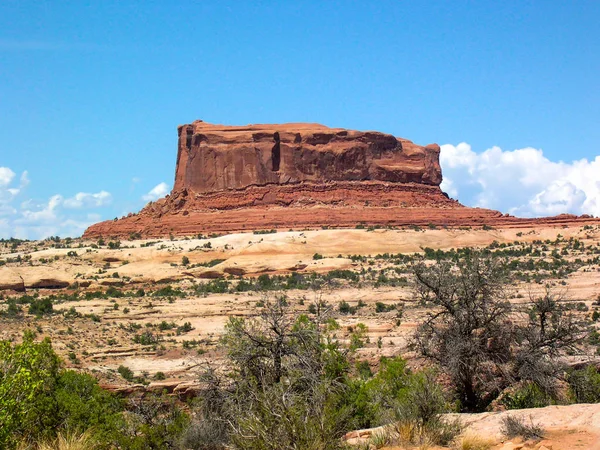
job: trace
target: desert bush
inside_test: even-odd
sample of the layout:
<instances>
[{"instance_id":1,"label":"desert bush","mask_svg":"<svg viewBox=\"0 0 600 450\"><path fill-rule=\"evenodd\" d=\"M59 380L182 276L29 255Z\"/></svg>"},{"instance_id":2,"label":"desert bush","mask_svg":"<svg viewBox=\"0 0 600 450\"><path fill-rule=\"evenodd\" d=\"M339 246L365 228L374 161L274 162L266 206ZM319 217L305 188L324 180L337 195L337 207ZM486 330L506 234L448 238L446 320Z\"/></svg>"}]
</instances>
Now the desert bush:
<instances>
[{"instance_id":1,"label":"desert bush","mask_svg":"<svg viewBox=\"0 0 600 450\"><path fill-rule=\"evenodd\" d=\"M442 420L442 413L452 410L448 400L440 385L436 382L435 373L431 371L424 371L414 375L410 378L407 386L395 407L398 435L404 434L406 439L406 430L410 430L408 443L421 444L428 442L434 445L447 445L454 440L461 431L460 423Z\"/></svg>"},{"instance_id":2,"label":"desert bush","mask_svg":"<svg viewBox=\"0 0 600 450\"><path fill-rule=\"evenodd\" d=\"M376 306L375 311L378 313L386 312L394 310L397 307L394 305L387 305L384 303L380 302L376 302Z\"/></svg>"},{"instance_id":3,"label":"desert bush","mask_svg":"<svg viewBox=\"0 0 600 450\"><path fill-rule=\"evenodd\" d=\"M377 431L372 434L369 440L369 449L372 446L378 449L392 445L394 442L394 435L393 431L387 428L382 429L384 430Z\"/></svg>"},{"instance_id":4,"label":"desert bush","mask_svg":"<svg viewBox=\"0 0 600 450\"><path fill-rule=\"evenodd\" d=\"M479 252L472 252L454 261L438 261L432 265L418 264L414 267L416 296L422 301L435 307L415 335L414 345L421 355L438 364L451 380L463 410L476 411L485 409L503 390L517 382L531 382L547 395L555 398L558 394L558 382L564 369L558 357L580 351L579 345L583 337L584 326L574 315L560 307L559 299L549 290L541 298L531 298L532 307L526 312L515 309L508 300L507 286L509 282L504 261L492 256L485 256ZM514 314L523 314L523 325L513 320Z\"/></svg>"},{"instance_id":5,"label":"desert bush","mask_svg":"<svg viewBox=\"0 0 600 450\"><path fill-rule=\"evenodd\" d=\"M134 377L133 371L129 368L125 366L121 365L120 365L117 370L120 375L126 380L128 381L132 381Z\"/></svg>"},{"instance_id":6,"label":"desert bush","mask_svg":"<svg viewBox=\"0 0 600 450\"><path fill-rule=\"evenodd\" d=\"M220 293L225 293L229 291L230 285L229 281L216 279L211 281L207 283L200 283L195 287L195 291L197 294Z\"/></svg>"},{"instance_id":7,"label":"desert bush","mask_svg":"<svg viewBox=\"0 0 600 450\"><path fill-rule=\"evenodd\" d=\"M536 384L529 382L517 388L503 394L501 398L501 402L508 410L545 407L556 402L556 399L546 393Z\"/></svg>"},{"instance_id":8,"label":"desert bush","mask_svg":"<svg viewBox=\"0 0 600 450\"><path fill-rule=\"evenodd\" d=\"M600 373L597 368L592 365L590 365L584 369L570 371L567 376L567 380L570 388L571 395L574 401L578 403L600 403Z\"/></svg>"},{"instance_id":9,"label":"desert bush","mask_svg":"<svg viewBox=\"0 0 600 450\"><path fill-rule=\"evenodd\" d=\"M34 314L32 315L40 316L53 313L53 305L52 301L48 298L42 299L35 299L31 301L29 308L29 314Z\"/></svg>"},{"instance_id":10,"label":"desert bush","mask_svg":"<svg viewBox=\"0 0 600 450\"><path fill-rule=\"evenodd\" d=\"M187 450L225 450L225 446L229 439L226 427L221 423L213 421L204 417L204 419L192 421L190 425L184 432L179 442L179 448Z\"/></svg>"},{"instance_id":11,"label":"desert bush","mask_svg":"<svg viewBox=\"0 0 600 450\"><path fill-rule=\"evenodd\" d=\"M356 310L357 309L352 307L345 301L339 302L338 309L341 314L355 314Z\"/></svg>"},{"instance_id":12,"label":"desert bush","mask_svg":"<svg viewBox=\"0 0 600 450\"><path fill-rule=\"evenodd\" d=\"M107 243L109 244L108 245L109 249L119 249L121 246L121 242L119 241L111 241Z\"/></svg>"},{"instance_id":13,"label":"desert bush","mask_svg":"<svg viewBox=\"0 0 600 450\"><path fill-rule=\"evenodd\" d=\"M1 315L6 317L13 318L18 316L22 314L22 308L18 305L14 299L11 299L7 301L7 306L6 310L1 313L0 314Z\"/></svg>"},{"instance_id":14,"label":"desert bush","mask_svg":"<svg viewBox=\"0 0 600 450\"><path fill-rule=\"evenodd\" d=\"M185 297L185 292L178 288L174 288L170 285L161 288L155 291L152 295L152 296L157 297Z\"/></svg>"},{"instance_id":15,"label":"desert bush","mask_svg":"<svg viewBox=\"0 0 600 450\"><path fill-rule=\"evenodd\" d=\"M123 433L115 439L116 447L130 450L153 449L171 449L176 448L190 422L189 416L176 405L174 400L164 396L149 395L142 398L131 398L126 405L126 413L127 421L121 429Z\"/></svg>"},{"instance_id":16,"label":"desert bush","mask_svg":"<svg viewBox=\"0 0 600 450\"><path fill-rule=\"evenodd\" d=\"M255 230L254 229L253 234L257 235L268 234L272 234L277 233L277 230L273 229L269 230Z\"/></svg>"},{"instance_id":17,"label":"desert bush","mask_svg":"<svg viewBox=\"0 0 600 450\"><path fill-rule=\"evenodd\" d=\"M153 345L157 344L160 340L160 335L156 334L149 330L147 330L140 334L136 334L133 339L133 342L143 345Z\"/></svg>"},{"instance_id":18,"label":"desert bush","mask_svg":"<svg viewBox=\"0 0 600 450\"><path fill-rule=\"evenodd\" d=\"M182 325L177 327L176 331L177 333L177 335L179 335L190 332L191 331L194 329L191 324L190 322L186 322Z\"/></svg>"},{"instance_id":19,"label":"desert bush","mask_svg":"<svg viewBox=\"0 0 600 450\"><path fill-rule=\"evenodd\" d=\"M512 415L508 415L502 419L502 433L509 438L520 437L526 440L533 439L542 439L544 436L544 431L542 427L534 423L531 419L528 425L524 419Z\"/></svg>"},{"instance_id":20,"label":"desert bush","mask_svg":"<svg viewBox=\"0 0 600 450\"><path fill-rule=\"evenodd\" d=\"M367 364L355 363L354 350L366 342L366 327L362 324L352 327L350 345L344 347L333 334L341 328L326 316L330 308L315 305L315 314L310 316L293 313L288 302L279 297L264 297L262 312L255 318L230 318L220 344L227 355L229 371L221 373L210 367L203 371L200 379L204 388L195 407L195 419L182 438L187 448L279 449L284 448L320 449L340 449L343 434L353 429L379 425L400 417L422 435L427 431L428 438L439 442L449 442L457 429L440 421L441 413L449 410L449 405L433 373L411 373L401 358L382 358L379 372L373 376Z\"/></svg>"}]
</instances>

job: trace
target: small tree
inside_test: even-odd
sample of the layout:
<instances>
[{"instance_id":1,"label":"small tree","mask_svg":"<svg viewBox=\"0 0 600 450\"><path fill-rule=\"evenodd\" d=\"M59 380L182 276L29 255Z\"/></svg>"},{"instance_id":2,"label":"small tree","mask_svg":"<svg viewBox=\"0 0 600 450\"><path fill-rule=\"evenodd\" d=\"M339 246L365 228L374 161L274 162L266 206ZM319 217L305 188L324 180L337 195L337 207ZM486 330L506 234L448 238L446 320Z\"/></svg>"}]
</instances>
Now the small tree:
<instances>
[{"instance_id":1,"label":"small tree","mask_svg":"<svg viewBox=\"0 0 600 450\"><path fill-rule=\"evenodd\" d=\"M231 369L224 378L211 367L200 376L206 388L201 396L199 418L190 431L198 438L199 433L205 442L227 442L237 449L253 449L308 448L339 449L341 436L350 429L348 423L352 420L351 407L343 402L344 378L350 367L346 355L335 338L328 335L329 324L317 320L324 316L311 317L293 314L290 304L278 296L274 299L265 297L263 301L264 306L257 317L248 319L230 318L221 342L227 353Z\"/></svg>"},{"instance_id":2,"label":"small tree","mask_svg":"<svg viewBox=\"0 0 600 450\"><path fill-rule=\"evenodd\" d=\"M264 297L263 302L264 306L259 318L247 320L239 318L231 317L225 327L225 334L221 342L228 349L228 356L245 378L249 376L259 384L279 383L284 375L293 369L317 370L313 365L319 362L315 356L319 349L318 331L315 323L303 316L295 320L293 316L288 313L290 308L282 296L273 301Z\"/></svg>"},{"instance_id":3,"label":"small tree","mask_svg":"<svg viewBox=\"0 0 600 450\"><path fill-rule=\"evenodd\" d=\"M557 357L568 351L575 351L583 335L583 327L571 313L567 313L549 291L540 299L532 299L532 306L526 311L515 308L507 299L508 282L503 260L473 252L457 262L440 261L430 266L419 264L415 266L416 294L421 300L432 304L435 308L415 334L415 345L421 355L436 362L451 379L462 408L469 411L483 409L507 387L515 382L524 381L534 383L546 394L556 395L556 383L562 369Z\"/></svg>"},{"instance_id":4,"label":"small tree","mask_svg":"<svg viewBox=\"0 0 600 450\"><path fill-rule=\"evenodd\" d=\"M475 255L456 264L441 261L432 266L420 264L415 267L416 289L419 297L437 307L419 328L415 337L416 346L422 355L437 362L452 379L459 400L466 410L476 410L490 400L482 398L487 394L496 395L504 386L497 383L498 372L497 368L509 359L510 349L511 323L509 319L510 305L506 299L504 284L505 277L499 260L485 259Z\"/></svg>"}]
</instances>

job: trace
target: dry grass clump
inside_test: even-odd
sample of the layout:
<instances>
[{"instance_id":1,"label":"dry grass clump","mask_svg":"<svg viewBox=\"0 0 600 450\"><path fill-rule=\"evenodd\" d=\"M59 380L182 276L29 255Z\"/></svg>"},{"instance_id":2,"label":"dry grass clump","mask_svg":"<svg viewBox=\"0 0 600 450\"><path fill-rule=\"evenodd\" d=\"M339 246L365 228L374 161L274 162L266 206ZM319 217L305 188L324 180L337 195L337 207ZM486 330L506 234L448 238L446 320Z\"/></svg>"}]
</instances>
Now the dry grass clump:
<instances>
[{"instance_id":1,"label":"dry grass clump","mask_svg":"<svg viewBox=\"0 0 600 450\"><path fill-rule=\"evenodd\" d=\"M395 424L394 431L391 435L393 439L393 443L406 446L416 446L420 449L426 449L438 445L447 445L460 433L462 426L457 422L446 422L440 419L436 419L424 424L414 421L400 421Z\"/></svg>"},{"instance_id":2,"label":"dry grass clump","mask_svg":"<svg viewBox=\"0 0 600 450\"><path fill-rule=\"evenodd\" d=\"M24 443L18 446L18 450L93 450L97 448L97 445L94 441L90 433L87 432L82 434L59 434L57 438L53 440L33 445Z\"/></svg>"},{"instance_id":3,"label":"dry grass clump","mask_svg":"<svg viewBox=\"0 0 600 450\"><path fill-rule=\"evenodd\" d=\"M466 433L456 440L453 446L454 450L488 450L494 445L494 441L490 439L487 439L477 435L469 433Z\"/></svg>"},{"instance_id":4,"label":"dry grass clump","mask_svg":"<svg viewBox=\"0 0 600 450\"><path fill-rule=\"evenodd\" d=\"M379 431L374 432L371 436L369 440L369 444L377 449L379 449L387 446L392 445L395 439L393 431L387 427Z\"/></svg>"}]
</instances>

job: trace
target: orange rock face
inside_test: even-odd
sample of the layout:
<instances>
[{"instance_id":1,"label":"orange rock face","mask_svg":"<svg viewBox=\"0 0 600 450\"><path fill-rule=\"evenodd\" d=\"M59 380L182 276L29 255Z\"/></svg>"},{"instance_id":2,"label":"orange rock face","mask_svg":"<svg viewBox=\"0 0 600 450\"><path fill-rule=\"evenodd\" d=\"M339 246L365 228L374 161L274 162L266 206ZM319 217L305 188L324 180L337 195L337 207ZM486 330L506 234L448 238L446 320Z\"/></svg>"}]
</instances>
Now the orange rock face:
<instances>
[{"instance_id":1,"label":"orange rock face","mask_svg":"<svg viewBox=\"0 0 600 450\"><path fill-rule=\"evenodd\" d=\"M318 184L339 181L383 181L395 183L416 183L438 186L442 180L439 162L439 146L433 145L422 147L388 134L376 132L363 132L327 127L315 124L251 125L241 127L213 125L198 121L178 127L179 139L177 164L174 191L186 189L196 193L206 193L245 188L252 186L296 184L305 182Z\"/></svg>"},{"instance_id":2,"label":"orange rock face","mask_svg":"<svg viewBox=\"0 0 600 450\"><path fill-rule=\"evenodd\" d=\"M136 233L149 237L278 228L353 227L358 224L394 226L435 224L452 226L483 225L526 226L539 221L552 222L558 225L578 221L586 222L594 219L564 216L548 219L518 219L490 210L465 207L442 192L439 186L442 180L438 145L419 146L410 141L379 132L364 132L307 124L225 126L197 121L178 127L179 140L174 188L170 195L146 206L141 212L117 220L98 223L85 230L84 237L114 236L121 237Z\"/></svg>"}]
</instances>

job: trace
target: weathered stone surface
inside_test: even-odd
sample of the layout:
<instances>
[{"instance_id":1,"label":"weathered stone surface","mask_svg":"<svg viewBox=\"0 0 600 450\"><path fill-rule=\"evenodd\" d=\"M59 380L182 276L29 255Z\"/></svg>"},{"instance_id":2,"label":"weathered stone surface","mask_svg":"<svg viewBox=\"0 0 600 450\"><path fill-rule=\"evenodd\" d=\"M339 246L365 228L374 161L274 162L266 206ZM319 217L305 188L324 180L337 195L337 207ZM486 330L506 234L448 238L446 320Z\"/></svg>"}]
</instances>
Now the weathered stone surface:
<instances>
[{"instance_id":1,"label":"weathered stone surface","mask_svg":"<svg viewBox=\"0 0 600 450\"><path fill-rule=\"evenodd\" d=\"M434 144L424 147L388 134L376 132L362 132L337 128L330 128L316 124L295 124L232 126L213 125L198 120L191 124L180 126L177 164L174 191L189 190L198 193L206 193L257 186L291 184L308 182L320 184L335 181L360 181L369 180L399 183L417 183L438 186L442 179L439 161L439 146Z\"/></svg>"},{"instance_id":2,"label":"weathered stone surface","mask_svg":"<svg viewBox=\"0 0 600 450\"><path fill-rule=\"evenodd\" d=\"M68 287L70 283L70 276L62 271L48 267L35 267L24 266L26 267L10 268L6 267L0 268L0 290L13 290L22 292L28 289L36 289L40 288L53 289L60 289Z\"/></svg>"},{"instance_id":3,"label":"weathered stone surface","mask_svg":"<svg viewBox=\"0 0 600 450\"><path fill-rule=\"evenodd\" d=\"M18 270L11 268L6 267L2 267L0 270L0 291L7 290L11 290L19 292L25 291L25 283Z\"/></svg>"},{"instance_id":4,"label":"weathered stone surface","mask_svg":"<svg viewBox=\"0 0 600 450\"><path fill-rule=\"evenodd\" d=\"M439 186L442 178L439 162L439 146L432 144L424 147L391 135L377 132L362 132L311 124L224 126L198 121L178 127L179 141L174 189L168 197L149 204L138 214L131 214L119 220L102 222L91 226L83 235L88 238L103 236L126 237L133 233L151 237L278 228L353 227L359 224L386 226L428 225L445 226L473 226L490 225L523 227L537 224L550 223L558 226L575 223L596 223L595 218L564 215L546 219L520 219L491 210L465 207L442 192Z\"/></svg>"}]
</instances>

